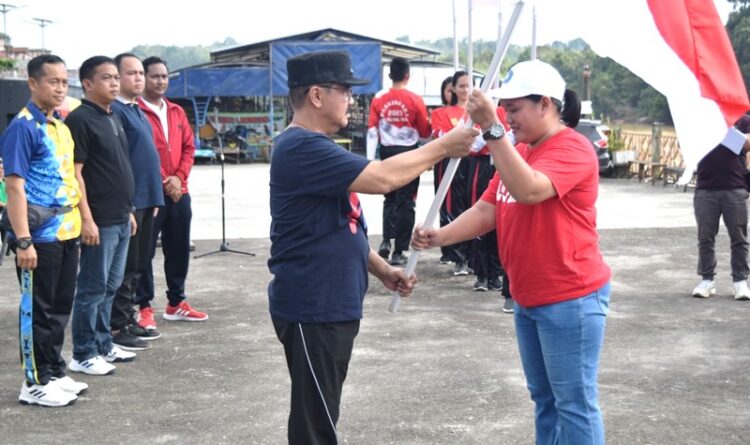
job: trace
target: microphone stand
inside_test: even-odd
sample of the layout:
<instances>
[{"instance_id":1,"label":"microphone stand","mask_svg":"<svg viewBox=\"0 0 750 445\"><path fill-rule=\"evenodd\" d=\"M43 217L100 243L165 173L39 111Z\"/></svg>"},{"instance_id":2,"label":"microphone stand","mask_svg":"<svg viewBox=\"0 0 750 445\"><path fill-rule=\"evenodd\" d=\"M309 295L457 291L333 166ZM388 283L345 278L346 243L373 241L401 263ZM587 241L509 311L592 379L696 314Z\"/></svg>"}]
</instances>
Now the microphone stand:
<instances>
[{"instance_id":1,"label":"microphone stand","mask_svg":"<svg viewBox=\"0 0 750 445\"><path fill-rule=\"evenodd\" d=\"M218 115L216 115L216 124L212 123L208 118L209 122L216 131L219 147L219 157L221 169L221 203L222 225L222 242L217 250L202 254L194 257L196 259L217 254L224 252L227 252L251 256L255 256L254 253L231 249L226 239L225 210L225 180L224 167L225 159L222 141L222 136L227 132L221 133L220 130L220 125L218 119Z\"/></svg>"}]
</instances>

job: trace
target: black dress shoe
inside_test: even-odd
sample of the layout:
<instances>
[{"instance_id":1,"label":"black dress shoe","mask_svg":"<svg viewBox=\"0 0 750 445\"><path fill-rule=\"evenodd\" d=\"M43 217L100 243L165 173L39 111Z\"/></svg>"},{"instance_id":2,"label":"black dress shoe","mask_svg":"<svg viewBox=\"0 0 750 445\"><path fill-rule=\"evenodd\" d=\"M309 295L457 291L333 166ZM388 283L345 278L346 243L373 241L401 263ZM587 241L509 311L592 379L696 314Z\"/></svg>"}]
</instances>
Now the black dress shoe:
<instances>
[{"instance_id":1,"label":"black dress shoe","mask_svg":"<svg viewBox=\"0 0 750 445\"><path fill-rule=\"evenodd\" d=\"M390 252L390 241L385 239L381 242L381 243L378 250L378 255L387 260L389 256Z\"/></svg>"},{"instance_id":2,"label":"black dress shoe","mask_svg":"<svg viewBox=\"0 0 750 445\"><path fill-rule=\"evenodd\" d=\"M390 264L395 266L402 265L406 264L407 260L407 258L400 252L394 252L392 256L391 257Z\"/></svg>"}]
</instances>

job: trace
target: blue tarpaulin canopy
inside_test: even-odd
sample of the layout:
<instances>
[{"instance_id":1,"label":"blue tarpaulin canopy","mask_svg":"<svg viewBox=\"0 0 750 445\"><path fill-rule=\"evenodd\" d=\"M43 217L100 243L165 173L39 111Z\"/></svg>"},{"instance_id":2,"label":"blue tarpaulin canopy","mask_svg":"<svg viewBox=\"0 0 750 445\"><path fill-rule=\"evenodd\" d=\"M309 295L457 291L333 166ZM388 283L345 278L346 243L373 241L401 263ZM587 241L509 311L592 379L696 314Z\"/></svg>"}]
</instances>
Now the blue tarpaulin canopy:
<instances>
[{"instance_id":1,"label":"blue tarpaulin canopy","mask_svg":"<svg viewBox=\"0 0 750 445\"><path fill-rule=\"evenodd\" d=\"M355 77L369 80L370 84L353 88L355 94L375 94L382 88L381 47L380 42L339 42L284 41L270 44L269 53L269 65L265 67L222 67L212 66L184 68L170 79L166 97L186 99L192 102L195 113L195 121L198 129L207 123L208 108L213 97L278 96L288 96L286 62L288 58L308 52L335 50L341 50L349 52ZM269 112L269 121L273 122L274 108L271 100ZM200 147L200 139L196 130L196 147Z\"/></svg>"},{"instance_id":2,"label":"blue tarpaulin canopy","mask_svg":"<svg viewBox=\"0 0 750 445\"><path fill-rule=\"evenodd\" d=\"M271 45L271 68L273 77L272 90L274 96L283 96L288 95L286 62L288 58L309 52L341 50L349 52L355 77L371 80L368 85L354 87L354 94L374 94L381 90L382 86L381 61L381 44L377 42L318 42L300 41L298 42L289 42L275 43Z\"/></svg>"},{"instance_id":3,"label":"blue tarpaulin canopy","mask_svg":"<svg viewBox=\"0 0 750 445\"><path fill-rule=\"evenodd\" d=\"M188 68L181 70L175 78L171 78L166 96L176 98L211 97L220 96L228 97L237 96L267 96L269 92L268 67L234 67L220 68L212 67L210 68Z\"/></svg>"},{"instance_id":4,"label":"blue tarpaulin canopy","mask_svg":"<svg viewBox=\"0 0 750 445\"><path fill-rule=\"evenodd\" d=\"M382 87L381 62L381 44L376 42L317 42L302 41L294 42L275 43L271 45L271 54L270 67L202 67L186 68L179 71L175 77L170 79L169 87L166 93L166 97L192 99L197 97L272 96L286 96L288 92L287 83L286 60L291 57L308 52L332 50L343 50L349 52L355 77L369 79L371 84L354 88L355 94L376 94ZM274 76L269 82L269 72Z\"/></svg>"}]
</instances>

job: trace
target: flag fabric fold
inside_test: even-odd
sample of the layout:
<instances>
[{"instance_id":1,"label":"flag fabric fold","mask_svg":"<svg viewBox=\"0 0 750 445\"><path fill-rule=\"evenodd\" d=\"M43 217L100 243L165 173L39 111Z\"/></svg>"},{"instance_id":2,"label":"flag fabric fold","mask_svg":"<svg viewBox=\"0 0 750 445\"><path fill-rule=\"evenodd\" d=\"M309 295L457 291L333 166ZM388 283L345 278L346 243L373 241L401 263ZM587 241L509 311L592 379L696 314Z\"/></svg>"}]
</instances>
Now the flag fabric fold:
<instances>
[{"instance_id":1,"label":"flag fabric fold","mask_svg":"<svg viewBox=\"0 0 750 445\"><path fill-rule=\"evenodd\" d=\"M600 0L596 2L587 2L588 15L615 18L611 20L599 20L578 23L583 38L599 56L610 58L627 68L664 95L667 99L686 166L685 174L680 181L688 182L698 162L724 138L729 127L750 108L746 89L727 34L712 0L633 0L626 2L611 0Z\"/></svg>"}]
</instances>

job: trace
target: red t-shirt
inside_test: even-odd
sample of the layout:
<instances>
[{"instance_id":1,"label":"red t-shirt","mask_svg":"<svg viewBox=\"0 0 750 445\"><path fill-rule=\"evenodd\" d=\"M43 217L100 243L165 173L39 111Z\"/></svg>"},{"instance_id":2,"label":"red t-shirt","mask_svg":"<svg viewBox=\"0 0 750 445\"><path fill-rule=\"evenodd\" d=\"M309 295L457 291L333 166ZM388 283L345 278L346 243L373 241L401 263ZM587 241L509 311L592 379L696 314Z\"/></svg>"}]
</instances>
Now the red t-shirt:
<instances>
[{"instance_id":1,"label":"red t-shirt","mask_svg":"<svg viewBox=\"0 0 750 445\"><path fill-rule=\"evenodd\" d=\"M497 236L500 259L510 279L511 295L523 307L539 306L582 297L600 288L610 280L611 272L599 252L595 205L598 194L598 159L588 139L568 127L532 150L525 144L518 144L516 148L529 165L549 178L559 195L534 205L519 204L511 197L496 173L481 199L496 206Z\"/></svg>"},{"instance_id":2,"label":"red t-shirt","mask_svg":"<svg viewBox=\"0 0 750 445\"><path fill-rule=\"evenodd\" d=\"M464 125L467 117L464 108L458 105L446 106L434 110L432 114L432 137L437 138L448 132L458 125ZM469 155L471 156L490 155L489 150L483 138L479 134L472 145L472 150ZM506 121L506 111L501 107L497 107L496 114L506 129L506 131L510 129ZM479 125L475 125L475 128L479 129Z\"/></svg>"},{"instance_id":3,"label":"red t-shirt","mask_svg":"<svg viewBox=\"0 0 750 445\"><path fill-rule=\"evenodd\" d=\"M374 98L371 105L368 123L368 128L377 127L381 144L385 146L413 146L419 142L420 137L424 138L430 135L430 126L427 119L427 112L424 102L421 97L406 89L391 89L387 92Z\"/></svg>"}]
</instances>

